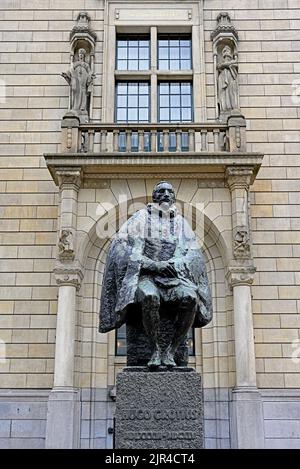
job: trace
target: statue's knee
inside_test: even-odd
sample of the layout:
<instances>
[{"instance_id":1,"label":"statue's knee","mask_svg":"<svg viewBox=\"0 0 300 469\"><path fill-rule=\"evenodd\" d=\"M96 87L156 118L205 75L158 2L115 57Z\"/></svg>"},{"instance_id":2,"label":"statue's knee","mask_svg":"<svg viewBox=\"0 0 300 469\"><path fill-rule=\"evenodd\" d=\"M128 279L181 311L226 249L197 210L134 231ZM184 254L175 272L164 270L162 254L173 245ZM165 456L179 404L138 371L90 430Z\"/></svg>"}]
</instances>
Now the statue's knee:
<instances>
[{"instance_id":1,"label":"statue's knee","mask_svg":"<svg viewBox=\"0 0 300 469\"><path fill-rule=\"evenodd\" d=\"M197 297L195 293L193 292L186 292L184 293L181 299L181 306L185 308L190 308L192 309L196 307L197 301Z\"/></svg>"},{"instance_id":2,"label":"statue's knee","mask_svg":"<svg viewBox=\"0 0 300 469\"><path fill-rule=\"evenodd\" d=\"M140 303L148 305L159 306L160 302L159 296L157 294L154 290L150 291L145 289L139 289L138 295L139 301Z\"/></svg>"}]
</instances>

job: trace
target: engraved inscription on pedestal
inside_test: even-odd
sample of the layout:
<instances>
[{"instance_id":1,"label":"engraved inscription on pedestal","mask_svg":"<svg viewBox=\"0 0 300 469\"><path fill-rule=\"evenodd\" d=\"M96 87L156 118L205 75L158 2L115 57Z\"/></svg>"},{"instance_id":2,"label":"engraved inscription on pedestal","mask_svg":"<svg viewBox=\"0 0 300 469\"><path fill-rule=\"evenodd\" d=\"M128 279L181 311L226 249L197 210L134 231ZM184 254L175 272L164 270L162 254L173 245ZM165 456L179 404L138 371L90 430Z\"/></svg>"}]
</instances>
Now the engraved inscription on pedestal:
<instances>
[{"instance_id":1,"label":"engraved inscription on pedestal","mask_svg":"<svg viewBox=\"0 0 300 469\"><path fill-rule=\"evenodd\" d=\"M120 449L196 449L203 448L203 420L201 376L194 372L136 372L122 371L117 378L117 391L115 429L115 448Z\"/></svg>"}]
</instances>

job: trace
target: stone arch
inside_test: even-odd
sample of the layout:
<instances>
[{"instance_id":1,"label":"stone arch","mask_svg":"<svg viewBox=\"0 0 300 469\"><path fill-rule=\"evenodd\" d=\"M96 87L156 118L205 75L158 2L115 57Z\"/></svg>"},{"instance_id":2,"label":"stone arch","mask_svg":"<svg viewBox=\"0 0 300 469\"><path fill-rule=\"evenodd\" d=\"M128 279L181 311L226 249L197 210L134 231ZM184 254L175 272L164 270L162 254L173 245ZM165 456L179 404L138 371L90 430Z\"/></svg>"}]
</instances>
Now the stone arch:
<instances>
[{"instance_id":1,"label":"stone arch","mask_svg":"<svg viewBox=\"0 0 300 469\"><path fill-rule=\"evenodd\" d=\"M211 196L210 189L199 189L199 193L190 191L190 195L180 193L180 181L177 186L177 202L194 204L205 196L208 202L204 204L203 226L205 232L203 249L213 295L215 315L211 324L200 330L196 330L196 368L203 376L206 415L205 428L207 447L224 447L229 438L228 388L234 377L233 363L232 324L232 299L225 277L226 270L231 256L231 226L228 222L231 217L229 207L227 207L227 222L214 204L210 204ZM78 342L76 366L77 384L82 388L89 388L91 393L90 410L91 417L97 414L96 408L99 404L98 397L100 395L107 413L102 417L106 419L107 426L111 425L112 411L113 404L108 397L108 390L114 386L116 373L125 365L117 362L115 355L115 331L105 334L98 334L98 317L102 277L108 248L110 243L110 239L100 240L97 234L97 222L105 217L103 212L99 217L90 218L88 228L79 232L80 250L79 259L85 271L83 283L78 296L79 313L78 330ZM141 199L138 193L131 196L130 203ZM94 439L94 433L93 422L90 426L90 438ZM148 201L152 192L151 188L143 200ZM108 211L106 216L111 219L114 211Z\"/></svg>"}]
</instances>

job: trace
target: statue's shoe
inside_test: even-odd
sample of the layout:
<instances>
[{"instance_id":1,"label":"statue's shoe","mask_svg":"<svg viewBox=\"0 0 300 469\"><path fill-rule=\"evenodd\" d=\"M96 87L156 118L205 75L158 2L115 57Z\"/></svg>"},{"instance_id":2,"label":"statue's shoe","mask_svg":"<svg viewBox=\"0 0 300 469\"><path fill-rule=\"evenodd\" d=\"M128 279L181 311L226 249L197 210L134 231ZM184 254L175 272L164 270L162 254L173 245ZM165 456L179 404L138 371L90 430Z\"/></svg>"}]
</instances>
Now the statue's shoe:
<instances>
[{"instance_id":1,"label":"statue's shoe","mask_svg":"<svg viewBox=\"0 0 300 469\"><path fill-rule=\"evenodd\" d=\"M157 351L155 351L152 355L151 359L150 360L147 365L150 368L155 368L160 366L161 364L161 357L159 352Z\"/></svg>"},{"instance_id":2,"label":"statue's shoe","mask_svg":"<svg viewBox=\"0 0 300 469\"><path fill-rule=\"evenodd\" d=\"M174 359L174 355L171 351L167 349L164 353L161 360L163 365L170 367L176 367L177 365Z\"/></svg>"}]
</instances>

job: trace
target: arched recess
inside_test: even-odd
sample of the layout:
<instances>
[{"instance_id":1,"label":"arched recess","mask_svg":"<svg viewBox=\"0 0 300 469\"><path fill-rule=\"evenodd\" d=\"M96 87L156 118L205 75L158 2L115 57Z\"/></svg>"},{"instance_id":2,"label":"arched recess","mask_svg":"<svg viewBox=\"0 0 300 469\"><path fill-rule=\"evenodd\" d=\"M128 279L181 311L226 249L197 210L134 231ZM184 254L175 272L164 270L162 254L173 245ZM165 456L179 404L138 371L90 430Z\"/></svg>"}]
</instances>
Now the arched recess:
<instances>
[{"instance_id":1,"label":"arched recess","mask_svg":"<svg viewBox=\"0 0 300 469\"><path fill-rule=\"evenodd\" d=\"M195 365L196 371L200 372L203 378L205 408L205 433L208 447L226 447L229 443L229 412L228 408L229 388L233 386L234 372L234 361L232 329L232 301L225 277L226 266L230 257L229 237L226 232L221 233L215 219L210 218L204 207L203 222L204 235L202 247L206 262L207 270L212 291L214 312L213 321L203 329L197 329L195 334L196 350ZM117 373L122 367L115 358L115 331L103 335L98 332L99 312L102 280L106 258L110 243L110 239L99 239L97 232L97 225L99 221L94 223L90 230L85 236L82 252L82 261L85 273L83 284L78 297L79 310L78 315L78 342L76 362L76 381L79 387L89 389L92 395L102 394L101 402L107 401L106 411L103 415L109 427L112 417L112 407L107 391L114 386ZM116 212L112 210L105 215L108 220L116 216ZM90 412L92 422L96 407L91 405ZM193 200L182 200L177 198L177 203L193 203ZM92 439L94 432L91 427L90 436ZM195 213L191 218L195 222ZM132 197L131 202L136 201Z\"/></svg>"}]
</instances>

